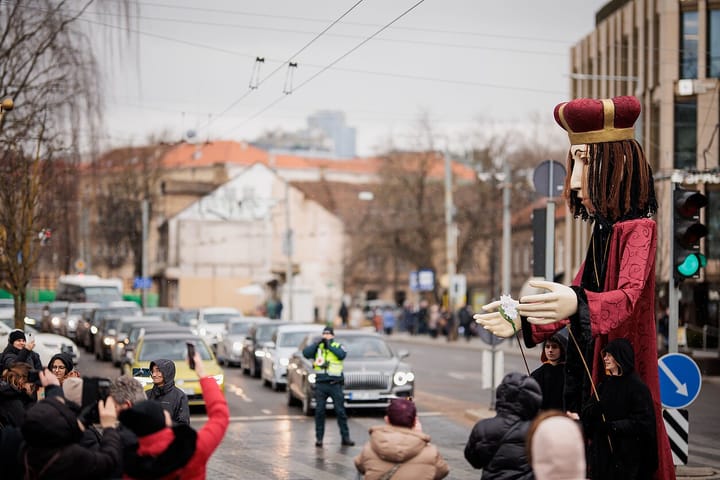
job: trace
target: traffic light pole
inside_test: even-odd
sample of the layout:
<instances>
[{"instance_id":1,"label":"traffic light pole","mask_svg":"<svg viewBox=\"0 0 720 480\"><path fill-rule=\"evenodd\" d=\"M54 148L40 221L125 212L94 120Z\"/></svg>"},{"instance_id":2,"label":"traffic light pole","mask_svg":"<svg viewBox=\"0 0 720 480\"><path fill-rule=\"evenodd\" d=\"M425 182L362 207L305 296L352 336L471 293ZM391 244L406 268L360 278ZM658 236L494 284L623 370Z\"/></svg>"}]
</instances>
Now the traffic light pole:
<instances>
[{"instance_id":1,"label":"traffic light pole","mask_svg":"<svg viewBox=\"0 0 720 480\"><path fill-rule=\"evenodd\" d=\"M670 215L669 229L670 247L669 257L668 296L669 309L668 328L668 353L678 353L677 335L679 310L679 290L675 280L675 274L674 253L676 246L675 232L674 193L677 186L677 182L671 182L670 198L671 200L670 205L673 210Z\"/></svg>"}]
</instances>

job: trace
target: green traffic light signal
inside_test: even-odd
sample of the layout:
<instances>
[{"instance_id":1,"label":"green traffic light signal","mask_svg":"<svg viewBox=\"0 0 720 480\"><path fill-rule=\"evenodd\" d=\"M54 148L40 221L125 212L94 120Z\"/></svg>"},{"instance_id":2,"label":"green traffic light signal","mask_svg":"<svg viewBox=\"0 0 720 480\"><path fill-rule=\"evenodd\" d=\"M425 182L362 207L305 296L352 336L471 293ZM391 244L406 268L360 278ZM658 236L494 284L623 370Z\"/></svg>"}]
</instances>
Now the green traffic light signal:
<instances>
[{"instance_id":1,"label":"green traffic light signal","mask_svg":"<svg viewBox=\"0 0 720 480\"><path fill-rule=\"evenodd\" d=\"M682 276L687 277L692 277L698 274L700 269L705 267L707 263L705 255L700 253L694 253L687 255L681 264L677 266L677 270Z\"/></svg>"}]
</instances>

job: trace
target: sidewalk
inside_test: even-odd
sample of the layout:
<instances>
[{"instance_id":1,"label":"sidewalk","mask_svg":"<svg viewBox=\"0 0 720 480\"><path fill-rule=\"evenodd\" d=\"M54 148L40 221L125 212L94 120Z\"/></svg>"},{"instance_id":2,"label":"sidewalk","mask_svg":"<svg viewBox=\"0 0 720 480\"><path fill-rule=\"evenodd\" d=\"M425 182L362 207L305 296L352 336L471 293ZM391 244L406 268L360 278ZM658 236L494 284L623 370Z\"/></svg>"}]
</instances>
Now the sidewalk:
<instances>
[{"instance_id":1,"label":"sidewalk","mask_svg":"<svg viewBox=\"0 0 720 480\"><path fill-rule=\"evenodd\" d=\"M432 338L427 335L411 335L406 332L398 332L388 337L389 341L400 343L425 344L430 345L452 345L457 348L479 351L490 349L491 346L474 336L469 342L462 338L450 343L445 337ZM697 467L680 465L676 467L676 480L720 480L720 471L710 467ZM479 420L495 416L495 412L486 405L480 405L476 408L465 410L465 416L475 422ZM521 356L517 342L509 339L494 347L502 350L507 354ZM720 377L710 378L706 375L704 380L713 381L720 381ZM523 346L528 357L527 349Z\"/></svg>"}]
</instances>

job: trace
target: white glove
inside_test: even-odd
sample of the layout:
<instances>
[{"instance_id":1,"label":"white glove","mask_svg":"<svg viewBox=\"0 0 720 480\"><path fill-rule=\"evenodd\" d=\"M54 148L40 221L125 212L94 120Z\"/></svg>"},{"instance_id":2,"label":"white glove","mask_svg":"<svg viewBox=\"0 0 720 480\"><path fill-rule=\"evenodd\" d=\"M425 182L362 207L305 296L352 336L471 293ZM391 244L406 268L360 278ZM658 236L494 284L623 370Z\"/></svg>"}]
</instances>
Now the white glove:
<instances>
[{"instance_id":1,"label":"white glove","mask_svg":"<svg viewBox=\"0 0 720 480\"><path fill-rule=\"evenodd\" d=\"M518 318L513 320L504 318L500 313L498 309L502 302L498 300L482 307L483 310L490 313L482 314L475 314L473 318L484 328L497 336L507 338L513 336L520 327L520 322Z\"/></svg>"},{"instance_id":2,"label":"white glove","mask_svg":"<svg viewBox=\"0 0 720 480\"><path fill-rule=\"evenodd\" d=\"M541 325L551 323L565 319L576 313L578 308L577 295L573 289L565 285L553 282L543 281L530 281L529 285L533 287L549 290L549 292L540 294L527 295L521 298L517 310L521 316L525 316L530 323Z\"/></svg>"}]
</instances>

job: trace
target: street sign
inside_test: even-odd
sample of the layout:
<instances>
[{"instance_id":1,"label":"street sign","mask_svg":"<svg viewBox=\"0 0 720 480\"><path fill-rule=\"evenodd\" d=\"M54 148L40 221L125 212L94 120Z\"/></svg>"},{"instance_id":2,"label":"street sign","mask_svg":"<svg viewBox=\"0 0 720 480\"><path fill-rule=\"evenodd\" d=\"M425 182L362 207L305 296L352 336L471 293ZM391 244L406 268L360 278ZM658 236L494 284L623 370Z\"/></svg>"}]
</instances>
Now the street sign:
<instances>
[{"instance_id":1,"label":"street sign","mask_svg":"<svg viewBox=\"0 0 720 480\"><path fill-rule=\"evenodd\" d=\"M455 302L462 302L462 304L465 304L467 291L467 285L466 276L463 274L456 274L451 276L450 281L450 286L452 293L452 297ZM453 304L453 309L455 306Z\"/></svg>"},{"instance_id":2,"label":"street sign","mask_svg":"<svg viewBox=\"0 0 720 480\"><path fill-rule=\"evenodd\" d=\"M556 161L550 160L545 160L534 169L533 176L533 184L538 195L545 196L552 198L560 196L563 190L566 173L564 165Z\"/></svg>"},{"instance_id":3,"label":"street sign","mask_svg":"<svg viewBox=\"0 0 720 480\"><path fill-rule=\"evenodd\" d=\"M678 353L668 353L658 359L661 402L664 408L674 408L678 409L686 407L692 403L697 397L700 391L702 380L700 371L697 365L691 358L684 354Z\"/></svg>"},{"instance_id":4,"label":"street sign","mask_svg":"<svg viewBox=\"0 0 720 480\"><path fill-rule=\"evenodd\" d=\"M409 272L409 288L413 291L434 291L434 284L435 280L433 271L428 269L422 270Z\"/></svg>"},{"instance_id":5,"label":"street sign","mask_svg":"<svg viewBox=\"0 0 720 480\"><path fill-rule=\"evenodd\" d=\"M143 290L150 289L152 285L152 279L147 277L135 277L133 283L133 289L141 289Z\"/></svg>"},{"instance_id":6,"label":"street sign","mask_svg":"<svg viewBox=\"0 0 720 480\"><path fill-rule=\"evenodd\" d=\"M672 456L674 465L686 465L688 460L689 444L689 414L687 409L663 409L662 414L665 427L671 447Z\"/></svg>"}]
</instances>

